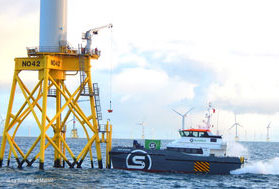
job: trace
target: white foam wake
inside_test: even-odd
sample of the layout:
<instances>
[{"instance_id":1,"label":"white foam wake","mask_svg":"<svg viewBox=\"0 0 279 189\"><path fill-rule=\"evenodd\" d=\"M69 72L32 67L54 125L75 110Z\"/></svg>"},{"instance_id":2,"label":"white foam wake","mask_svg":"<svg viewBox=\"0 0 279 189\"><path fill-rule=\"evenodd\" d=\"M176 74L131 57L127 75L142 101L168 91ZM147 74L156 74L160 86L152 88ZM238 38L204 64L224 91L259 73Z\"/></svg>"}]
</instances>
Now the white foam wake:
<instances>
[{"instance_id":1,"label":"white foam wake","mask_svg":"<svg viewBox=\"0 0 279 189\"><path fill-rule=\"evenodd\" d=\"M248 173L257 174L270 174L279 175L279 157L274 158L269 160L263 160L249 163L245 164L244 163L244 167L230 172L232 173L230 174L244 174Z\"/></svg>"}]
</instances>

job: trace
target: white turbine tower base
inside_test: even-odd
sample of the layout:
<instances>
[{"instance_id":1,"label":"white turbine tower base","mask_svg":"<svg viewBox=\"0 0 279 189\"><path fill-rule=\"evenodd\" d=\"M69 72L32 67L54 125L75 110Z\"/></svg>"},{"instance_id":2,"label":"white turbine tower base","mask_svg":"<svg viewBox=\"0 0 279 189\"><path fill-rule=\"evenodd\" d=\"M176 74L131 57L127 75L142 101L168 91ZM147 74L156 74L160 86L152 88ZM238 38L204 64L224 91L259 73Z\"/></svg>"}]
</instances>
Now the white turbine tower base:
<instances>
[{"instance_id":1,"label":"white turbine tower base","mask_svg":"<svg viewBox=\"0 0 279 189\"><path fill-rule=\"evenodd\" d=\"M60 44L68 42L67 41L67 0L41 0L40 3L40 33L39 48L40 52L60 52Z\"/></svg>"}]
</instances>

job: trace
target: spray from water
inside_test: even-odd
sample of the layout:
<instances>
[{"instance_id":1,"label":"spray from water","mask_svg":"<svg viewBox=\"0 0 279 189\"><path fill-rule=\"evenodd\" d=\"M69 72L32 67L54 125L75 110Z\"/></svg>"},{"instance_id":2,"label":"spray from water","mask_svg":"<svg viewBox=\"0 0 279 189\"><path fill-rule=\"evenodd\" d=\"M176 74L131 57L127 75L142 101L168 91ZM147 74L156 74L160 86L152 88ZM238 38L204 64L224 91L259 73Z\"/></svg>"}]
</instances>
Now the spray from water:
<instances>
[{"instance_id":1,"label":"spray from water","mask_svg":"<svg viewBox=\"0 0 279 189\"><path fill-rule=\"evenodd\" d=\"M244 164L244 167L241 168L236 170L231 171L231 174L237 175L242 174L246 174L250 173L251 174L268 174L279 175L279 157L275 157L275 158L267 160L254 161L250 162ZM227 155L230 156L240 157L241 156L246 158L244 159L249 159L249 154L248 149L243 146L243 145L239 143L234 141L232 137L227 136L225 139L227 142Z\"/></svg>"},{"instance_id":2,"label":"spray from water","mask_svg":"<svg viewBox=\"0 0 279 189\"><path fill-rule=\"evenodd\" d=\"M229 142L227 142L227 156L240 157L245 157L247 160L249 157L248 149L246 148L241 144L237 142L231 141Z\"/></svg>"},{"instance_id":3,"label":"spray from water","mask_svg":"<svg viewBox=\"0 0 279 189\"><path fill-rule=\"evenodd\" d=\"M231 170L231 174L236 174L234 175L250 173L255 174L269 174L278 175L279 173L279 157L277 157L269 160L255 161L257 162L248 163L242 168L232 171Z\"/></svg>"}]
</instances>

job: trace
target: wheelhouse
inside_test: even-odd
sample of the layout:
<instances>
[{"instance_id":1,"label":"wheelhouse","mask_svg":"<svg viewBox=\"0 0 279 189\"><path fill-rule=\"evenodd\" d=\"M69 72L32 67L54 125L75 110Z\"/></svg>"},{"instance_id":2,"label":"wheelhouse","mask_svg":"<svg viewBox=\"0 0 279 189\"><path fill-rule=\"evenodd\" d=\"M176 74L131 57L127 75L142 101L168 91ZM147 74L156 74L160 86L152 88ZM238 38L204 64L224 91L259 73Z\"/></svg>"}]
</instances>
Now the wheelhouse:
<instances>
[{"instance_id":1,"label":"wheelhouse","mask_svg":"<svg viewBox=\"0 0 279 189\"><path fill-rule=\"evenodd\" d=\"M221 136L217 136L212 134L210 130L202 129L189 129L185 130L180 130L179 133L181 137L193 137L208 138L221 138Z\"/></svg>"}]
</instances>

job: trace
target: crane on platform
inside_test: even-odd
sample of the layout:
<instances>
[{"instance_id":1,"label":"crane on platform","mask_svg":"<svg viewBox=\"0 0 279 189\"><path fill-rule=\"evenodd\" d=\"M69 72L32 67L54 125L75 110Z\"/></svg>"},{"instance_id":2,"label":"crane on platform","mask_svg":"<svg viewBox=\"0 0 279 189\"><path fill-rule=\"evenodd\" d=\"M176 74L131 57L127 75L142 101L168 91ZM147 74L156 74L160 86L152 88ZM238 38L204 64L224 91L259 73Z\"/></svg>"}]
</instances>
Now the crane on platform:
<instances>
[{"instance_id":1,"label":"crane on platform","mask_svg":"<svg viewBox=\"0 0 279 189\"><path fill-rule=\"evenodd\" d=\"M85 40L86 40L86 42L85 53L89 53L91 50L92 43L92 39L94 35L98 35L99 30L101 30L107 28L112 28L113 26L112 24L108 24L106 25L92 29L89 30L82 34L82 39Z\"/></svg>"},{"instance_id":2,"label":"crane on platform","mask_svg":"<svg viewBox=\"0 0 279 189\"><path fill-rule=\"evenodd\" d=\"M95 28L89 30L84 33L82 33L82 40L86 40L86 45L84 49L84 53L83 51L82 54L95 54L99 55L99 52L97 48L95 48L92 52L92 40L94 35L98 35L98 32L103 29L107 29L106 28L110 29L114 26L112 24L108 24L103 26ZM81 77L81 84L84 80L83 66L81 66L80 72L81 74L80 79ZM112 107L112 103L110 99L110 104L109 106L108 113L112 113L113 111ZM82 61L81 60L81 65L82 65ZM111 73L110 74L111 76ZM110 87L111 89L111 86Z\"/></svg>"}]
</instances>

